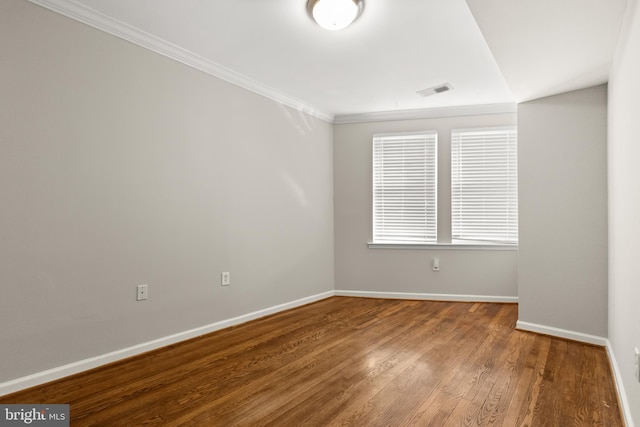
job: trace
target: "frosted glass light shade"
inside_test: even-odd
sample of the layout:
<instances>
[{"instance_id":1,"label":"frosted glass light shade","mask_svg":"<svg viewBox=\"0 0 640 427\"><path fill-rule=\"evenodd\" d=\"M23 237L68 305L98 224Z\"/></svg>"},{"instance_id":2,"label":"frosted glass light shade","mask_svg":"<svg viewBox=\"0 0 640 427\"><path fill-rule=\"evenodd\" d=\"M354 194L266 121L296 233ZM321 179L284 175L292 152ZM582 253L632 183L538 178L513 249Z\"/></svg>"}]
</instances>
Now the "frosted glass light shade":
<instances>
[{"instance_id":1,"label":"frosted glass light shade","mask_svg":"<svg viewBox=\"0 0 640 427\"><path fill-rule=\"evenodd\" d=\"M331 31L335 31L343 29L350 25L358 16L362 9L362 0L309 0L308 5L308 9L312 17L321 27Z\"/></svg>"}]
</instances>

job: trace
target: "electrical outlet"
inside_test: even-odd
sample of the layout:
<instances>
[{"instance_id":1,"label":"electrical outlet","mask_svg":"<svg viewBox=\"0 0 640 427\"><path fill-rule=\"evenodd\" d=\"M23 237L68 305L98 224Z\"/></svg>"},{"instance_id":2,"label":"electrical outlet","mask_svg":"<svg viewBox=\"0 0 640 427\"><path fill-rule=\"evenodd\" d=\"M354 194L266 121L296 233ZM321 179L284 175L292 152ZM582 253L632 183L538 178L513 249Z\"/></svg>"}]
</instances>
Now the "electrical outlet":
<instances>
[{"instance_id":1,"label":"electrical outlet","mask_svg":"<svg viewBox=\"0 0 640 427\"><path fill-rule=\"evenodd\" d=\"M146 300L147 300L148 296L148 285L146 284L142 284L137 286L137 301Z\"/></svg>"},{"instance_id":2,"label":"electrical outlet","mask_svg":"<svg viewBox=\"0 0 640 427\"><path fill-rule=\"evenodd\" d=\"M640 350L637 348L634 349L635 355L634 353L635 367L635 377L638 382L640 382Z\"/></svg>"},{"instance_id":3,"label":"electrical outlet","mask_svg":"<svg viewBox=\"0 0 640 427\"><path fill-rule=\"evenodd\" d=\"M231 284L230 277L230 272L224 272L222 273L221 274L221 286L228 286Z\"/></svg>"}]
</instances>

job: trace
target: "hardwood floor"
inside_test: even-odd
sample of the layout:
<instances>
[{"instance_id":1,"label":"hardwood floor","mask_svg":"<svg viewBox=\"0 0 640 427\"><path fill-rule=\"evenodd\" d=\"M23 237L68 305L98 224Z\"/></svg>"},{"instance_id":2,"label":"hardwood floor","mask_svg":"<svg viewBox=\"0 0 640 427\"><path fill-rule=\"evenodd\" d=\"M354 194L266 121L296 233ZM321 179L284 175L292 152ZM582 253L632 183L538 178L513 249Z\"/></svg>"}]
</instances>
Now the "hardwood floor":
<instances>
[{"instance_id":1,"label":"hardwood floor","mask_svg":"<svg viewBox=\"0 0 640 427\"><path fill-rule=\"evenodd\" d=\"M72 425L129 426L153 425L236 426L549 426L623 426L606 352L603 348L516 330L517 304L459 303L335 297L184 342L38 387L0 398L1 403L70 403Z\"/></svg>"}]
</instances>

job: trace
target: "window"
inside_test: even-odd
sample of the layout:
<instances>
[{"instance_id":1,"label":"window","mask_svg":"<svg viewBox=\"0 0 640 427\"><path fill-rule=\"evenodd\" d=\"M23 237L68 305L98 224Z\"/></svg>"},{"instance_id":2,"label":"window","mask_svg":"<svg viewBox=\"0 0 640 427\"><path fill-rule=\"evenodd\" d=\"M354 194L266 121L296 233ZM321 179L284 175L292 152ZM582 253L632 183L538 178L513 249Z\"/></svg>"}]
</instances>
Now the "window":
<instances>
[{"instance_id":1,"label":"window","mask_svg":"<svg viewBox=\"0 0 640 427\"><path fill-rule=\"evenodd\" d=\"M452 243L486 243L517 244L518 240L517 156L517 132L515 127L454 130L452 133L451 150L452 220Z\"/></svg>"},{"instance_id":2,"label":"window","mask_svg":"<svg viewBox=\"0 0 640 427\"><path fill-rule=\"evenodd\" d=\"M417 132L419 133L374 135L373 142L373 243L436 243L437 236L437 132Z\"/></svg>"}]
</instances>

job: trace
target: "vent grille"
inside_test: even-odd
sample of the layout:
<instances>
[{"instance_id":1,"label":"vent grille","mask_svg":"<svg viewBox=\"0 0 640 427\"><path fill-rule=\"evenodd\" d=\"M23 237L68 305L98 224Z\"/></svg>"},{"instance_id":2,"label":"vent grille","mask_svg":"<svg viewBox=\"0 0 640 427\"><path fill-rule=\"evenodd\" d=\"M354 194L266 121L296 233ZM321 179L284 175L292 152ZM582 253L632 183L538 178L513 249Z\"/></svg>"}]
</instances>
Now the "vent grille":
<instances>
[{"instance_id":1,"label":"vent grille","mask_svg":"<svg viewBox=\"0 0 640 427\"><path fill-rule=\"evenodd\" d=\"M418 91L417 90L417 94L423 97L425 97L449 91L453 89L453 87L448 83L444 83L439 85L428 88Z\"/></svg>"}]
</instances>

